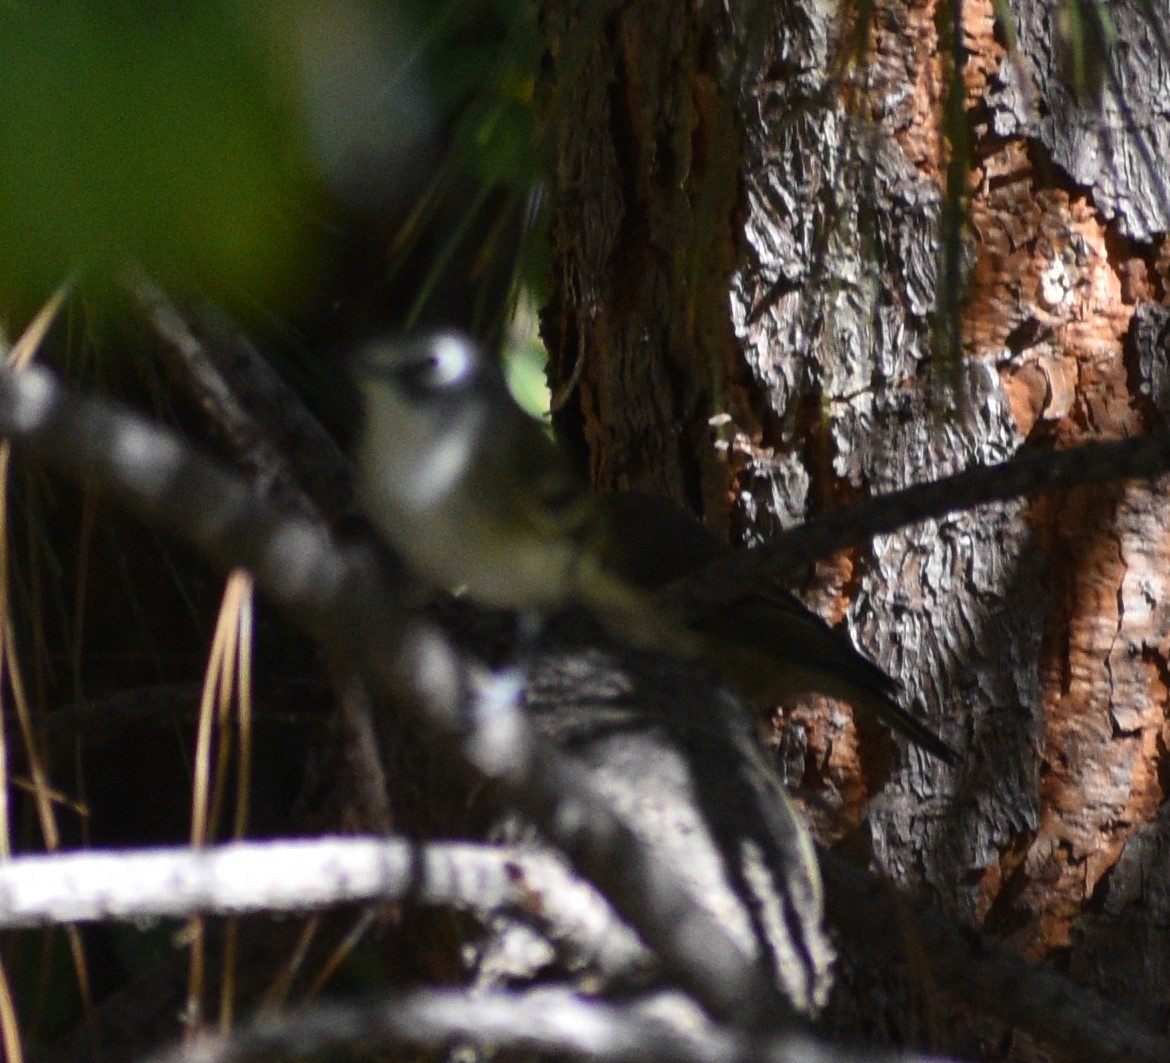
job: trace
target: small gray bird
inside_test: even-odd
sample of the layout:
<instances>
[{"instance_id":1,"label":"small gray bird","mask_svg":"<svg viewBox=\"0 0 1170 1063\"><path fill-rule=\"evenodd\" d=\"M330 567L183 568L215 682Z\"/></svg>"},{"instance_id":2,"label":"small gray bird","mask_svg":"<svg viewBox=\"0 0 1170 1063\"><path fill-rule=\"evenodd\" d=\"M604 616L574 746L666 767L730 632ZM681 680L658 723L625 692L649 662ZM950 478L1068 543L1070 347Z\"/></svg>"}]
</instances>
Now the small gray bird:
<instances>
[{"instance_id":1,"label":"small gray bird","mask_svg":"<svg viewBox=\"0 0 1170 1063\"><path fill-rule=\"evenodd\" d=\"M603 526L587 493L546 431L513 401L498 365L482 357L469 341L454 333L441 332L403 341L373 343L361 351L354 372L363 397L363 424L357 452L358 493L365 512L401 555L426 579L448 589L461 589L484 604L547 614L570 605L581 605L618 630L655 611L649 599L603 569L598 541Z\"/></svg>"},{"instance_id":2,"label":"small gray bird","mask_svg":"<svg viewBox=\"0 0 1170 1063\"><path fill-rule=\"evenodd\" d=\"M656 605L654 592L718 559L730 548L671 503L636 494L590 498L547 432L513 401L499 369L462 336L444 332L401 341L369 344L354 363L365 414L357 454L358 491L365 512L386 538L425 580L449 589L462 588L485 604L544 614L572 605L585 607L614 634L637 645L685 654L706 653L745 693L760 700L781 701L801 693L825 692L873 713L939 759L954 764L955 753L893 700L898 684L783 589L767 586L713 615L678 621Z\"/></svg>"}]
</instances>

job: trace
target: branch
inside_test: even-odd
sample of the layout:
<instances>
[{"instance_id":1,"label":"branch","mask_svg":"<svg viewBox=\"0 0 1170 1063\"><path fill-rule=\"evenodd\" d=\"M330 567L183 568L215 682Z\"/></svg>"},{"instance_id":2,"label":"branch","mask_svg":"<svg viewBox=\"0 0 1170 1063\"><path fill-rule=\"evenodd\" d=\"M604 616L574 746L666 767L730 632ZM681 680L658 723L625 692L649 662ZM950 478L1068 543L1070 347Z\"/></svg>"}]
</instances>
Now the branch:
<instances>
[{"instance_id":1,"label":"branch","mask_svg":"<svg viewBox=\"0 0 1170 1063\"><path fill-rule=\"evenodd\" d=\"M306 514L316 514L321 507L329 517L349 511L353 500L346 459L333 437L328 434L250 340L222 311L200 301L181 312L168 295L141 270L131 267L124 270L124 283L164 348L178 366L212 425L229 440L233 453L287 504Z\"/></svg>"},{"instance_id":2,"label":"branch","mask_svg":"<svg viewBox=\"0 0 1170 1063\"><path fill-rule=\"evenodd\" d=\"M672 585L663 597L685 612L694 609L707 610L757 589L761 579L784 579L794 569L908 525L993 503L1073 488L1132 479L1153 479L1170 471L1170 435L1151 435L1110 442L1091 442L1067 450L1025 453L998 465L973 467L948 477L872 498L783 532L756 549L736 551L704 568L701 573Z\"/></svg>"},{"instance_id":3,"label":"branch","mask_svg":"<svg viewBox=\"0 0 1170 1063\"><path fill-rule=\"evenodd\" d=\"M407 1044L442 1050L463 1041L520 1051L566 1054L600 1063L659 1061L666 1063L927 1063L927 1056L866 1050L853 1051L825 1045L803 1036L762 1037L714 1027L673 997L661 995L626 1007L585 999L563 990L470 993L450 990L418 990L387 994L363 1003L315 1005L290 1016L266 1019L227 1037L206 1039L154 1058L153 1063L243 1063L247 1061L360 1051L363 1055Z\"/></svg>"},{"instance_id":4,"label":"branch","mask_svg":"<svg viewBox=\"0 0 1170 1063\"><path fill-rule=\"evenodd\" d=\"M236 915L264 912L301 913L341 903L393 902L455 907L485 915L508 911L522 912L590 955L603 970L627 969L635 959L625 928L603 904L550 855L472 844L343 837L304 841L234 843L199 851L182 848L24 856L0 865L0 929L79 921L184 918L197 914ZM1133 1017L1053 971L1042 969L936 912L908 902L868 872L832 855L821 855L830 919L843 937L875 955L896 956L903 948L906 922L923 945L941 987L983 1013L1009 1023L1076 1059L1147 1061L1170 1059L1170 1041L1141 1029Z\"/></svg>"},{"instance_id":5,"label":"branch","mask_svg":"<svg viewBox=\"0 0 1170 1063\"><path fill-rule=\"evenodd\" d=\"M459 908L485 917L507 911L521 913L608 974L646 964L645 949L598 894L551 854L477 844L347 836L320 839L242 842L196 850L178 847L149 850L91 851L17 857L0 864L0 930L90 921L139 921L163 918L185 919L198 914L224 916L264 913L302 913L345 903L408 903Z\"/></svg>"},{"instance_id":6,"label":"branch","mask_svg":"<svg viewBox=\"0 0 1170 1063\"><path fill-rule=\"evenodd\" d=\"M248 339L222 312L199 302L189 315L182 314L165 292L137 267L126 267L123 281L207 416L213 429L227 438L234 456L269 497L308 518L335 518L352 508L352 486L345 458L337 444ZM369 701L359 682L345 688L340 699L344 755L343 776L352 781L357 811L363 829L387 831L391 818L383 768L375 747Z\"/></svg>"},{"instance_id":7,"label":"branch","mask_svg":"<svg viewBox=\"0 0 1170 1063\"><path fill-rule=\"evenodd\" d=\"M748 960L717 921L680 886L672 869L639 841L598 794L585 769L536 736L514 701L498 700L488 709L466 705L463 661L437 629L420 622L407 623L371 552L356 546L340 549L318 522L279 515L242 482L185 445L177 436L112 405L68 394L45 370L31 369L19 374L0 372L0 431L66 476L116 494L142 514L164 524L216 564L251 568L259 588L335 655L363 674L376 694L415 713L480 775L496 782L515 807L537 825L605 895L662 959L665 969L717 1016L777 1022L792 1012L768 975Z\"/></svg>"},{"instance_id":8,"label":"branch","mask_svg":"<svg viewBox=\"0 0 1170 1063\"><path fill-rule=\"evenodd\" d=\"M323 839L240 842L205 849L171 848L78 852L18 857L0 864L0 929L76 922L189 917L198 914L229 916L263 912L296 913L352 902L409 902L489 910L520 907L537 890L548 887L552 860L526 862L522 873L516 869L516 853L484 845L449 843L417 843L395 838L336 837ZM554 873L550 888L559 887Z\"/></svg>"}]
</instances>

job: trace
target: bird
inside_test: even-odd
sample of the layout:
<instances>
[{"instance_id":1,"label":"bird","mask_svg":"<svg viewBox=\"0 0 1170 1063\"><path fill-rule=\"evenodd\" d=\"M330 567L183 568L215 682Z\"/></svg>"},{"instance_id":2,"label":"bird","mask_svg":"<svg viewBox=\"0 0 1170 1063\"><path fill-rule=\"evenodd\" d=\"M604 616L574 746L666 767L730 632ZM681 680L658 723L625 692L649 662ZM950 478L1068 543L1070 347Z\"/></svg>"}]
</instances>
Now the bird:
<instances>
[{"instance_id":1,"label":"bird","mask_svg":"<svg viewBox=\"0 0 1170 1063\"><path fill-rule=\"evenodd\" d=\"M670 501L632 492L592 496L547 431L512 399L499 365L459 332L439 331L398 339L376 339L362 346L352 364L363 407L355 458L355 478L359 504L378 532L426 582L451 590L461 589L483 604L543 617L579 605L614 635L645 648L709 657L734 685L753 700L775 703L813 692L831 695L872 713L938 759L954 765L956 752L897 703L898 683L783 588L766 584L726 606L680 619L658 604L656 593L723 557L732 547Z\"/></svg>"},{"instance_id":2,"label":"bird","mask_svg":"<svg viewBox=\"0 0 1170 1063\"><path fill-rule=\"evenodd\" d=\"M602 568L597 540L604 526L583 484L543 426L513 400L498 364L486 358L470 340L457 333L443 331L394 341L374 341L364 346L353 361L353 374L361 394L362 418L355 457L358 504L380 533L425 580L450 590L462 590L484 605L547 614L579 604L613 627L635 629L653 608L648 599Z\"/></svg>"}]
</instances>

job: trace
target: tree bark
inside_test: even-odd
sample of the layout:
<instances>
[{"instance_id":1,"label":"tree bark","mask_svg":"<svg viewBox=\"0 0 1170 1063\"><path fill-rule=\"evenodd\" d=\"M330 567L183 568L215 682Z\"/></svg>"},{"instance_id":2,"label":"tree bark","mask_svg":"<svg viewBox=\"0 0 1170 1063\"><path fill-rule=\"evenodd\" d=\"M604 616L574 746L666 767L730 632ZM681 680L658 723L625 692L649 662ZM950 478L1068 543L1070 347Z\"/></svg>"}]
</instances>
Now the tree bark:
<instances>
[{"instance_id":1,"label":"tree bark","mask_svg":"<svg viewBox=\"0 0 1170 1063\"><path fill-rule=\"evenodd\" d=\"M862 49L834 8L798 3L607 5L586 0L543 6L547 61L539 98L553 222L553 286L543 321L561 430L580 445L596 487L648 490L683 500L719 531L746 545L844 504L1034 449L1163 429L1167 403L1167 127L1168 66L1157 31L1137 3L1110 6L1121 43L1097 104L1080 102L1059 78L1069 46L1054 4L1022 0L1014 6L1019 49L1008 53L988 0L951 9L925 2L879 1ZM1163 1029L1167 1021L1164 775L1170 627L1168 500L1156 482L1003 503L913 526L822 562L804 585L806 600L906 687L905 703L963 754L952 771L823 698L774 712L778 759L825 843L839 844L947 912L1006 939L1029 957L1056 963ZM842 1026L902 1039L915 1027L903 983L833 1005ZM962 360L955 366L932 346L936 306L962 305ZM948 167L967 142L965 221L952 236L946 222ZM956 1044L992 1057L1037 1058L1026 1045L991 1048L997 1035L973 1021ZM930 991L929 956L909 977L935 1018L951 1009ZM939 264L946 239L957 239L963 291ZM959 62L961 116L945 124L952 60ZM940 25L962 44L958 60L939 38Z\"/></svg>"}]
</instances>

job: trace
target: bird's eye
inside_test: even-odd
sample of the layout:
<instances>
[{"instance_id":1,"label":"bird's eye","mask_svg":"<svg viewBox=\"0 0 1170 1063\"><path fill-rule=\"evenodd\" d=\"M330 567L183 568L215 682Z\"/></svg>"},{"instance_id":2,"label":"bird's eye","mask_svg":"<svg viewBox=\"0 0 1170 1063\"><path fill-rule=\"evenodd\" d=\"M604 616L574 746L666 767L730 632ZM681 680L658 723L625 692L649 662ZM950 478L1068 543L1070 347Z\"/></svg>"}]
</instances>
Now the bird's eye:
<instances>
[{"instance_id":1,"label":"bird's eye","mask_svg":"<svg viewBox=\"0 0 1170 1063\"><path fill-rule=\"evenodd\" d=\"M474 365L474 357L470 344L456 337L441 335L429 339L424 346L416 349L411 356L404 358L398 366L396 374L406 387L420 394L448 389L457 386L467 379Z\"/></svg>"},{"instance_id":2,"label":"bird's eye","mask_svg":"<svg viewBox=\"0 0 1170 1063\"><path fill-rule=\"evenodd\" d=\"M445 387L459 382L467 376L473 367L473 351L467 342L453 336L440 335L431 339L429 357L429 377L432 384L438 387Z\"/></svg>"},{"instance_id":3,"label":"bird's eye","mask_svg":"<svg viewBox=\"0 0 1170 1063\"><path fill-rule=\"evenodd\" d=\"M439 333L428 337L398 343L388 342L366 346L352 361L352 371L359 384L377 381L391 382L404 392L420 400L443 393L465 388L480 375L482 365L478 351L472 342L456 333Z\"/></svg>"}]
</instances>

